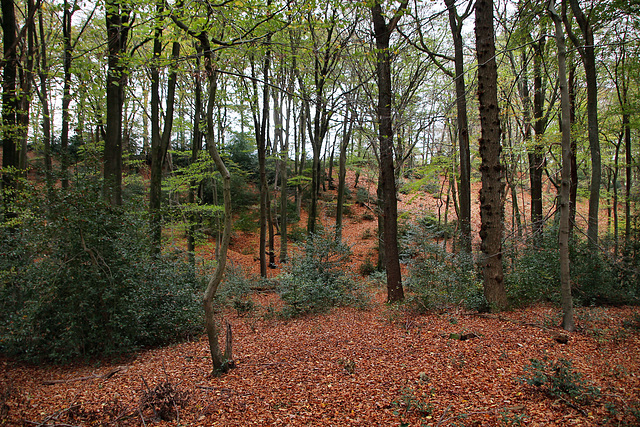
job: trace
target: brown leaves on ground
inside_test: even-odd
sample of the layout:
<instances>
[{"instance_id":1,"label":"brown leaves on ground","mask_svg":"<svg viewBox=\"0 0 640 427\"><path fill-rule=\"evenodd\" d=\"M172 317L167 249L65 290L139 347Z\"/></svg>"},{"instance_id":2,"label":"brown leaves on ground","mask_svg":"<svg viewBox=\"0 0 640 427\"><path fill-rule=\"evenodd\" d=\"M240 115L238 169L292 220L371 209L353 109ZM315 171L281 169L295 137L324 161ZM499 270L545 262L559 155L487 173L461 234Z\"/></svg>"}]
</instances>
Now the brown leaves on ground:
<instances>
[{"instance_id":1,"label":"brown leaves on ground","mask_svg":"<svg viewBox=\"0 0 640 427\"><path fill-rule=\"evenodd\" d=\"M2 360L3 424L11 425L148 425L155 419L154 425L292 425L340 426L349 425L518 425L620 425L637 421L632 412L640 410L640 362L638 329L629 326L628 320L638 313L636 308L603 308L581 309L578 317L583 331L572 334L568 344L558 344L552 334L560 317L557 309L542 306L496 316L478 316L461 312L415 315L383 304L384 294L380 291L368 311L343 308L327 314L286 321L260 316L238 318L230 315L234 330L236 368L220 378L212 378L207 339L139 353L130 359L95 366L25 366ZM531 359L568 359L589 384L600 389L600 398L578 410L517 380ZM472 340L451 339L452 334L475 334ZM109 378L100 376L123 365L128 366ZM48 381L87 377L84 381L44 383ZM263 307L276 296L260 296Z\"/></svg>"},{"instance_id":2,"label":"brown leaves on ground","mask_svg":"<svg viewBox=\"0 0 640 427\"><path fill-rule=\"evenodd\" d=\"M217 379L210 375L212 369L207 339L145 351L128 358L73 366L28 366L0 359L0 425L31 426L86 426L199 425L214 426L492 426L525 425L555 426L636 425L640 420L640 310L636 307L577 309L578 332L570 334L566 344L558 343L560 316L558 308L542 306L496 315L478 315L456 311L418 315L384 304L385 294L382 289L372 289L373 301L365 311L342 307L326 314L281 321L267 308L280 306L276 294L253 296L260 309L241 318L230 312L224 315L233 325L235 369ZM587 405L578 406L545 394L520 381L530 360L568 360L589 385L599 389L599 396ZM344 223L343 236L353 248L353 272L368 259L375 264L376 222L369 208L353 205ZM251 273L256 273L257 236L236 232L228 257ZM421 195L417 198L402 196L400 210L441 212L437 199ZM330 210L322 204L323 223L331 224ZM373 180L361 181L373 192ZM278 269L269 271L270 276L278 274Z\"/></svg>"}]
</instances>

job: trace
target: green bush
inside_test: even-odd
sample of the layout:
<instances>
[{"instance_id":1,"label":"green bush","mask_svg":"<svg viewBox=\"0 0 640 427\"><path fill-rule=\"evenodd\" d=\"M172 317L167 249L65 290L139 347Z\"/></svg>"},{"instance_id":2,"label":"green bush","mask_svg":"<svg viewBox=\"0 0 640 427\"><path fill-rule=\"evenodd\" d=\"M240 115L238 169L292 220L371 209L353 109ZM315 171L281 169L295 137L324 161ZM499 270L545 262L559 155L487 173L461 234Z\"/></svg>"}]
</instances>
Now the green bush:
<instances>
[{"instance_id":1,"label":"green bush","mask_svg":"<svg viewBox=\"0 0 640 427\"><path fill-rule=\"evenodd\" d=\"M12 227L0 228L0 252L10 255L0 257L0 353L26 360L68 361L75 358L126 352L145 346L156 346L184 339L202 331L200 287L193 268L180 253L151 257L147 219L133 208L144 205L137 202L125 209L108 206L101 200L101 182L92 175L77 180L69 190L56 189L48 196L28 187L22 194L26 197L18 202L20 215Z\"/></svg>"},{"instance_id":2,"label":"green bush","mask_svg":"<svg viewBox=\"0 0 640 427\"><path fill-rule=\"evenodd\" d=\"M587 242L575 241L570 242L570 270L574 302L579 305L630 304L640 304L640 281L638 277L638 260L633 249L622 248L623 257L614 260L607 248L590 248ZM511 302L515 305L520 306L542 301L560 302L560 278L559 253L557 241L557 228L549 227L545 232L543 238L535 244L531 241L523 248L516 244L513 248L505 247L505 283Z\"/></svg>"},{"instance_id":3,"label":"green bush","mask_svg":"<svg viewBox=\"0 0 640 427\"><path fill-rule=\"evenodd\" d=\"M542 361L537 359L531 359L531 364L524 366L525 376L518 379L521 382L532 386L554 398L562 398L577 403L587 403L591 400L599 395L599 391L596 387L591 386L583 379L581 374L573 369L570 361L565 359L559 359L554 362L545 357Z\"/></svg>"},{"instance_id":4,"label":"green bush","mask_svg":"<svg viewBox=\"0 0 640 427\"><path fill-rule=\"evenodd\" d=\"M505 285L511 304L515 306L524 306L542 301L550 301L556 303L560 302L560 272L559 255L557 241L557 229L546 230L543 238L536 244L530 242L516 253L514 248L505 247L504 265L505 269Z\"/></svg>"},{"instance_id":5,"label":"green bush","mask_svg":"<svg viewBox=\"0 0 640 427\"><path fill-rule=\"evenodd\" d=\"M571 269L574 297L577 303L585 305L599 305L612 304L616 305L640 303L640 281L638 275L638 261L626 251L627 255L614 260L610 253L592 249L585 242L571 246Z\"/></svg>"},{"instance_id":6,"label":"green bush","mask_svg":"<svg viewBox=\"0 0 640 427\"><path fill-rule=\"evenodd\" d=\"M237 311L239 316L252 311L256 307L251 298L252 287L259 281L255 278L251 278L245 270L240 266L228 266L225 275L225 279L222 284L216 295L216 303L222 306L231 307Z\"/></svg>"},{"instance_id":7,"label":"green bush","mask_svg":"<svg viewBox=\"0 0 640 427\"><path fill-rule=\"evenodd\" d=\"M407 287L413 294L408 297L417 307L420 311L424 311L462 305L469 309L486 310L486 302L480 280L475 270L473 258L469 253L450 253L440 244L434 241L435 235L430 223L425 221L419 221L408 225L407 230L401 241L403 262L407 262L409 273L406 283Z\"/></svg>"},{"instance_id":8,"label":"green bush","mask_svg":"<svg viewBox=\"0 0 640 427\"><path fill-rule=\"evenodd\" d=\"M295 257L286 266L285 272L281 275L278 287L278 291L285 304L283 315L290 317L325 311L333 307L350 305L361 306L366 302L365 294L349 272L350 268L348 264L351 251L347 245L341 242L335 242L335 229L328 229L308 238L301 254Z\"/></svg>"},{"instance_id":9,"label":"green bush","mask_svg":"<svg viewBox=\"0 0 640 427\"><path fill-rule=\"evenodd\" d=\"M367 189L363 187L359 187L356 192L356 203L360 204L361 205L367 205L372 202L376 202L376 198L372 197Z\"/></svg>"}]
</instances>

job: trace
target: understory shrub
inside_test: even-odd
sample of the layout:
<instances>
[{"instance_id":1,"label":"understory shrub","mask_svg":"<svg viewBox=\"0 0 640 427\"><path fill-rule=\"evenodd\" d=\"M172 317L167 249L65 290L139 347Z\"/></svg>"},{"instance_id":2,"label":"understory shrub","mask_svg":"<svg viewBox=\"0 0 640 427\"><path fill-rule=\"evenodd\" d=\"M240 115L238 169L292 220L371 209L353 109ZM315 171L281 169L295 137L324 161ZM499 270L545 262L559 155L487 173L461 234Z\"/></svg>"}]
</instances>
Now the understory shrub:
<instances>
[{"instance_id":1,"label":"understory shrub","mask_svg":"<svg viewBox=\"0 0 640 427\"><path fill-rule=\"evenodd\" d=\"M542 301L548 301L559 304L560 298L560 265L557 238L557 229L546 230L543 236L537 243L529 242L523 247L505 245L504 267L505 277L505 285L510 302L515 306L524 306Z\"/></svg>"},{"instance_id":2,"label":"understory shrub","mask_svg":"<svg viewBox=\"0 0 640 427\"><path fill-rule=\"evenodd\" d=\"M531 364L524 366L525 376L518 379L521 382L530 385L554 398L562 398L575 403L588 403L594 398L599 397L599 390L589 384L583 379L582 374L576 371L569 360L561 358L555 361L544 358L543 360L531 359Z\"/></svg>"},{"instance_id":3,"label":"understory shrub","mask_svg":"<svg viewBox=\"0 0 640 427\"><path fill-rule=\"evenodd\" d=\"M182 254L172 253L155 257L151 254L147 219L135 206L145 206L137 200L125 208L111 207L101 200L101 181L94 176L82 176L68 189L53 189L48 195L33 188L23 190L23 199L17 201L19 215L11 225L0 228L0 325L0 353L24 360L68 361L75 358L126 352L145 346L156 346L188 338L202 330L200 295L200 287L193 267Z\"/></svg>"},{"instance_id":4,"label":"understory shrub","mask_svg":"<svg viewBox=\"0 0 640 427\"><path fill-rule=\"evenodd\" d=\"M234 309L241 315L251 312L256 307L251 297L252 287L258 283L258 279L252 277L240 266L229 265L226 269L225 278L221 285L215 297L216 303L222 306L230 307Z\"/></svg>"},{"instance_id":5,"label":"understory shrub","mask_svg":"<svg viewBox=\"0 0 640 427\"><path fill-rule=\"evenodd\" d=\"M480 279L475 269L472 255L467 253L451 253L434 239L441 235L441 230L435 228L431 220L419 220L409 224L406 232L401 241L403 262L407 263L409 272L406 282L408 289L414 294L409 296L418 310L425 311L436 309L443 309L453 306L463 306L469 309L478 310L485 310L487 306Z\"/></svg>"},{"instance_id":6,"label":"understory shrub","mask_svg":"<svg viewBox=\"0 0 640 427\"><path fill-rule=\"evenodd\" d=\"M591 248L587 242L572 240L570 244L570 267L573 299L577 305L640 304L640 263L633 247L623 247L621 251L622 256L615 258L609 249L605 247ZM516 307L543 301L560 302L560 271L557 227L549 227L538 242L528 242L524 247L518 244L505 248L505 285L511 301Z\"/></svg>"},{"instance_id":7,"label":"understory shrub","mask_svg":"<svg viewBox=\"0 0 640 427\"><path fill-rule=\"evenodd\" d=\"M280 277L279 284L277 289L285 305L282 315L289 317L303 315L309 313L322 312L337 306L363 306L366 302L365 292L358 283L350 272L350 267L348 263L351 253L350 249L344 242L335 241L335 228L329 228L308 237L301 254L295 256L285 267L285 271Z\"/></svg>"},{"instance_id":8,"label":"understory shrub","mask_svg":"<svg viewBox=\"0 0 640 427\"><path fill-rule=\"evenodd\" d=\"M634 257L632 248L623 248L621 258L614 259L612 253L590 248L585 241L570 247L571 253L571 269L574 297L579 304L588 305L605 305L640 304L640 263L636 252ZM629 245L631 246L639 244L635 242Z\"/></svg>"}]
</instances>

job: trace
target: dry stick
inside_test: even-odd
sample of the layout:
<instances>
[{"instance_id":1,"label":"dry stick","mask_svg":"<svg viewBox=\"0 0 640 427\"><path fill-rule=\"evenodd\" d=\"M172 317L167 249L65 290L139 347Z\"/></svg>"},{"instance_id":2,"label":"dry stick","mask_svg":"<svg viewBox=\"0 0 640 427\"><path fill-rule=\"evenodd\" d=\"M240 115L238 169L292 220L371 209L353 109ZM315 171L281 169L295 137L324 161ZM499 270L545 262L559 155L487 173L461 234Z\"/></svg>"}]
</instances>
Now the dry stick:
<instances>
[{"instance_id":1,"label":"dry stick","mask_svg":"<svg viewBox=\"0 0 640 427\"><path fill-rule=\"evenodd\" d=\"M141 418L143 425L144 426L146 427L146 423L140 406L138 406L138 412Z\"/></svg>"},{"instance_id":2,"label":"dry stick","mask_svg":"<svg viewBox=\"0 0 640 427\"><path fill-rule=\"evenodd\" d=\"M93 374L89 376L79 377L69 379L65 380L46 380L41 383L47 385L51 385L65 383L69 383L73 382L89 380L94 379L105 379L105 380L110 378L114 375L119 372L126 372L129 368L120 366L106 373L101 375Z\"/></svg>"},{"instance_id":3,"label":"dry stick","mask_svg":"<svg viewBox=\"0 0 640 427\"><path fill-rule=\"evenodd\" d=\"M44 421L40 423L35 422L27 420L23 420L23 421L34 424L38 425L43 426L47 425L50 420L55 419L57 420L59 416L65 412L69 411L80 406L79 404L74 404L66 408L58 411L46 417Z\"/></svg>"},{"instance_id":4,"label":"dry stick","mask_svg":"<svg viewBox=\"0 0 640 427\"><path fill-rule=\"evenodd\" d=\"M40 423L24 419L21 422L35 425L39 427L79 427L81 426L70 424L57 422L53 424L50 424Z\"/></svg>"},{"instance_id":5,"label":"dry stick","mask_svg":"<svg viewBox=\"0 0 640 427\"><path fill-rule=\"evenodd\" d=\"M437 427L441 426L444 421L449 420L447 419L445 420L444 418L447 413L450 409L452 405L449 405L445 410L441 416L436 426Z\"/></svg>"}]
</instances>

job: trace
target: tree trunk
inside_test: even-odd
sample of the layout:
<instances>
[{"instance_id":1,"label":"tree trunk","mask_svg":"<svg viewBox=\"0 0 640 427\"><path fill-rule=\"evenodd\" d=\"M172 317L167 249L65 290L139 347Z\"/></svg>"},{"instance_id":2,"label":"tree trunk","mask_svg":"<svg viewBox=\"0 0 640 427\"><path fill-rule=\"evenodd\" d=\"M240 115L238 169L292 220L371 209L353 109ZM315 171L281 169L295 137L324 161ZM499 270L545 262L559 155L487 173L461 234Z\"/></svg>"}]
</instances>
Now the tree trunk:
<instances>
[{"instance_id":1,"label":"tree trunk","mask_svg":"<svg viewBox=\"0 0 640 427\"><path fill-rule=\"evenodd\" d=\"M546 42L542 37L540 40L533 44L534 50L534 94L533 113L535 137L533 147L528 153L531 197L531 221L534 239L534 243L539 244L543 235L544 219L543 214L542 179L545 166L544 146L542 140L547 124L543 112L544 112L545 90L543 83L543 72L542 68L543 54Z\"/></svg>"},{"instance_id":2,"label":"tree trunk","mask_svg":"<svg viewBox=\"0 0 640 427\"><path fill-rule=\"evenodd\" d=\"M260 232L259 243L260 273L261 277L267 277L267 231L269 211L268 198L268 188L266 172L266 162L267 140L269 108L269 88L270 50L267 50L263 59L263 64L262 76L263 80L262 107L262 112L258 105L254 106L254 123L258 153L260 188ZM254 94L254 98L258 100L258 91L256 79L253 80Z\"/></svg>"},{"instance_id":3,"label":"tree trunk","mask_svg":"<svg viewBox=\"0 0 640 427\"><path fill-rule=\"evenodd\" d=\"M343 125L343 132L342 139L340 143L339 158L339 165L338 188L336 212L336 241L342 241L342 235L343 211L344 203L344 198L346 178L346 166L347 148L351 137L351 133L353 122L353 112L351 112L352 116L349 119L349 115L351 107L349 100L347 100L345 108L345 113Z\"/></svg>"},{"instance_id":4,"label":"tree trunk","mask_svg":"<svg viewBox=\"0 0 640 427\"><path fill-rule=\"evenodd\" d=\"M625 112L622 119L625 135L625 170L626 174L625 197L625 241L627 247L630 244L631 240L631 203L632 171L631 129L630 122L630 113Z\"/></svg>"},{"instance_id":5,"label":"tree trunk","mask_svg":"<svg viewBox=\"0 0 640 427\"><path fill-rule=\"evenodd\" d=\"M292 95L292 89L291 84L287 99L286 122L285 136L281 142L281 173L280 206L280 262L285 264L288 260L288 220L287 216L288 208L288 173L287 169L289 161L289 140L291 119Z\"/></svg>"},{"instance_id":6,"label":"tree trunk","mask_svg":"<svg viewBox=\"0 0 640 427\"><path fill-rule=\"evenodd\" d=\"M387 278L387 302L396 302L404 299L404 292L401 280L401 273L399 259L397 228L397 200L394 165L393 140L391 62L389 50L390 37L407 5L407 1L402 1L391 21L387 24L381 5L377 2L371 7L372 19L376 44L376 71L378 83L378 97L377 116L379 133L380 155L380 179L383 200L384 242L384 253Z\"/></svg>"},{"instance_id":7,"label":"tree trunk","mask_svg":"<svg viewBox=\"0 0 640 427\"><path fill-rule=\"evenodd\" d=\"M600 197L601 175L601 159L598 124L598 97L597 74L593 28L591 23L584 14L577 0L569 0L570 6L582 32L583 38L582 42L572 33L570 23L566 20L565 25L573 43L577 46L581 56L586 76L587 98L588 137L591 156L591 175L589 205L587 237L591 248L596 249L598 242L598 216Z\"/></svg>"},{"instance_id":8,"label":"tree trunk","mask_svg":"<svg viewBox=\"0 0 640 427\"><path fill-rule=\"evenodd\" d=\"M44 158L45 179L48 189L53 189L53 184L52 155L51 150L52 133L51 128L51 115L49 106L48 79L49 68L47 62L45 35L43 13L40 9L38 18L39 22L40 44L40 61L38 74L40 86L38 93L42 110L42 131Z\"/></svg>"},{"instance_id":9,"label":"tree trunk","mask_svg":"<svg viewBox=\"0 0 640 427\"><path fill-rule=\"evenodd\" d=\"M218 375L225 372L229 369L235 367L231 352L231 328L227 326L227 343L225 353L221 354L218 341L219 331L215 321L215 315L213 305L213 300L224 275L232 228L231 209L231 176L217 150L215 142L215 132L213 118L213 111L217 87L216 84L217 72L214 67L215 57L208 36L207 32L191 33L186 25L178 20L176 16L171 17L179 27L188 32L201 43L202 50L205 54L204 59L205 70L209 80L209 95L206 118L207 128L206 137L207 147L221 177L223 186L224 216L224 229L217 259L216 268L206 288L203 299L203 306L205 314L205 327L208 338L213 367L213 374Z\"/></svg>"},{"instance_id":10,"label":"tree trunk","mask_svg":"<svg viewBox=\"0 0 640 427\"><path fill-rule=\"evenodd\" d=\"M550 2L548 8L555 25L556 40L558 51L558 63L561 97L562 116L561 120L562 142L562 169L560 203L561 214L559 230L559 241L562 307L564 312L562 325L564 329L570 332L575 330L571 292L569 254L569 222L570 208L569 204L571 165L570 167L571 144L570 111L570 103L566 67L566 50L561 20L555 10L554 4Z\"/></svg>"},{"instance_id":11,"label":"tree trunk","mask_svg":"<svg viewBox=\"0 0 640 427\"><path fill-rule=\"evenodd\" d=\"M72 21L72 16L74 12L70 6L68 0L64 0L63 20L62 24L63 30L63 73L64 77L62 103L62 125L60 141L61 145L61 155L60 162L62 181L61 179L62 188L68 188L69 183L68 170L70 160L68 154L70 118L69 108L71 101L71 73L72 55L73 49L71 41Z\"/></svg>"},{"instance_id":12,"label":"tree trunk","mask_svg":"<svg viewBox=\"0 0 640 427\"><path fill-rule=\"evenodd\" d=\"M162 218L161 213L162 191L162 172L165 159L169 146L173 122L176 80L177 80L175 62L179 56L180 46L179 42L174 42L171 57L172 63L169 77L166 103L167 107L163 132L160 131L160 64L162 49L162 22L158 22L155 32L153 58L151 62L151 156L149 194L149 203L151 242L151 249L152 255L159 255L162 247ZM158 20L163 13L163 7L158 5Z\"/></svg>"},{"instance_id":13,"label":"tree trunk","mask_svg":"<svg viewBox=\"0 0 640 427\"><path fill-rule=\"evenodd\" d=\"M19 133L17 128L16 113L19 107L19 100L16 93L16 81L18 62L17 51L16 22L14 0L1 0L2 11L3 47L4 54L3 58L4 68L3 72L2 117L3 133L2 131L3 154L2 191L5 219L11 218L15 216L11 203L14 197L13 191L16 187L16 175L19 164L18 152L17 148Z\"/></svg>"},{"instance_id":14,"label":"tree trunk","mask_svg":"<svg viewBox=\"0 0 640 427\"><path fill-rule=\"evenodd\" d=\"M127 80L127 69L123 63L125 55L130 26L130 19L131 9L118 0L107 0L105 7L106 11L105 15L106 19L108 52L108 65L106 89L106 126L104 152L104 179L103 196L106 202L114 206L122 205L122 121L125 87Z\"/></svg>"},{"instance_id":15,"label":"tree trunk","mask_svg":"<svg viewBox=\"0 0 640 427\"><path fill-rule=\"evenodd\" d=\"M569 234L571 238L575 224L577 204L578 176L577 163L577 137L572 134L571 139L570 165L571 169L570 195ZM575 65L569 65L568 81L568 85L570 104L570 128L572 128L576 121L576 96L575 73Z\"/></svg>"},{"instance_id":16,"label":"tree trunk","mask_svg":"<svg viewBox=\"0 0 640 427\"><path fill-rule=\"evenodd\" d=\"M497 95L497 67L495 59L495 51L493 17L493 0L477 0L476 5L476 19L475 28L478 65L478 92L481 127L481 138L479 142L479 149L482 161L481 165L482 187L480 191L480 200L482 252L481 267L483 273L485 297L494 310L501 310L507 307L507 297L504 285L504 277L502 261L502 244L504 211L503 200L504 186L502 181L503 169L500 161L501 147L501 133Z\"/></svg>"},{"instance_id":17,"label":"tree trunk","mask_svg":"<svg viewBox=\"0 0 640 427\"><path fill-rule=\"evenodd\" d=\"M202 149L202 132L200 126L202 103L202 87L200 75L196 74L194 79L195 95L193 111L193 121L192 144L191 163L195 163L198 159L199 153ZM199 215L194 212L189 215L190 226L187 235L187 250L191 259L192 263L195 263L195 241L196 225L199 219ZM190 206L194 206L196 202L195 192L199 185L198 181L192 180L189 187L188 202ZM198 70L200 67L200 60L198 55L195 62ZM203 52L199 44L196 49L199 53Z\"/></svg>"},{"instance_id":18,"label":"tree trunk","mask_svg":"<svg viewBox=\"0 0 640 427\"><path fill-rule=\"evenodd\" d=\"M471 253L471 217L470 160L469 137L466 95L466 86L464 76L464 63L462 30L463 24L462 19L457 13L454 0L444 0L448 10L450 27L452 32L454 44L455 84L456 92L457 124L460 164L460 172L458 189L459 195L459 221L461 236L461 247L465 252Z\"/></svg>"},{"instance_id":19,"label":"tree trunk","mask_svg":"<svg viewBox=\"0 0 640 427\"><path fill-rule=\"evenodd\" d=\"M27 152L27 146L29 134L30 114L30 105L31 107L34 67L36 53L34 49L34 45L36 36L35 23L35 15L36 7L33 0L27 0L28 15L26 25L26 51L21 55L25 57L24 63L19 72L21 92L19 102L19 109L17 112L17 121L19 128L19 168L25 177L28 165ZM51 177L49 176L48 184L50 189Z\"/></svg>"}]
</instances>

